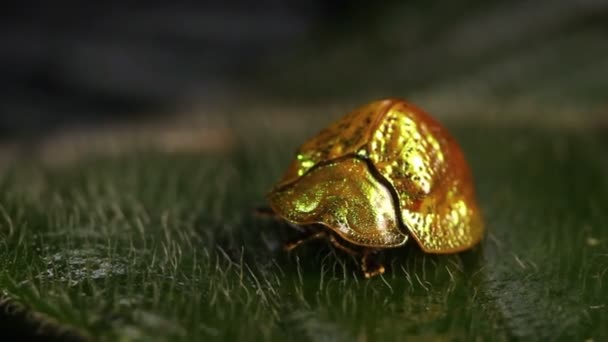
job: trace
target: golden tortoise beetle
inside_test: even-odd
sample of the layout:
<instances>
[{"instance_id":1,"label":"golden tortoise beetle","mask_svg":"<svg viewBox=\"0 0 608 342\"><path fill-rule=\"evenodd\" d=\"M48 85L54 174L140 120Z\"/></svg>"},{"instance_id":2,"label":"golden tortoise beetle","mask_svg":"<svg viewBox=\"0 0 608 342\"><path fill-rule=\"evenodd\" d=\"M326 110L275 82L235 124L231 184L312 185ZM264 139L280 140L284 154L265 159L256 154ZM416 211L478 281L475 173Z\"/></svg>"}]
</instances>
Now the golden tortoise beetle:
<instances>
[{"instance_id":1,"label":"golden tortoise beetle","mask_svg":"<svg viewBox=\"0 0 608 342\"><path fill-rule=\"evenodd\" d=\"M420 109L404 101L396 99L385 99L370 103L351 112L303 144L283 177L267 195L270 206L267 212L307 231L307 236L284 246L288 251L311 239L326 238L336 247L351 254L361 256L361 267L366 278L384 273L384 267L380 264L372 262L370 256L381 249L403 246L411 236L424 251L430 253L453 253L469 249L481 240L485 228L476 202L471 172L457 142L440 124Z\"/></svg>"}]
</instances>

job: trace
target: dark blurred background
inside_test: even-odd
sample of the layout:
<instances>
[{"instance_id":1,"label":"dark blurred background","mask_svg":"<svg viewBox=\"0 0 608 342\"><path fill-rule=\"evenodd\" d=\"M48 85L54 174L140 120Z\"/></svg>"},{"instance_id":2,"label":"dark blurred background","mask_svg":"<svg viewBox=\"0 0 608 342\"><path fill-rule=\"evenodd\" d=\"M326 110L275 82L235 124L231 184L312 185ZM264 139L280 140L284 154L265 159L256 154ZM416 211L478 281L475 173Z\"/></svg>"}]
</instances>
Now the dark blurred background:
<instances>
[{"instance_id":1,"label":"dark blurred background","mask_svg":"<svg viewBox=\"0 0 608 342\"><path fill-rule=\"evenodd\" d=\"M0 25L0 138L37 137L62 127L139 119L151 116L170 116L173 108L183 103L243 103L264 102L302 104L331 102L343 99L358 99L363 103L376 97L398 96L423 100L430 97L454 101L488 101L498 103L517 101L574 106L604 106L608 92L608 0L469 1L297 1L260 0L256 1L217 1L146 3L135 4L123 1L23 2L18 6L4 8Z\"/></svg>"}]
</instances>

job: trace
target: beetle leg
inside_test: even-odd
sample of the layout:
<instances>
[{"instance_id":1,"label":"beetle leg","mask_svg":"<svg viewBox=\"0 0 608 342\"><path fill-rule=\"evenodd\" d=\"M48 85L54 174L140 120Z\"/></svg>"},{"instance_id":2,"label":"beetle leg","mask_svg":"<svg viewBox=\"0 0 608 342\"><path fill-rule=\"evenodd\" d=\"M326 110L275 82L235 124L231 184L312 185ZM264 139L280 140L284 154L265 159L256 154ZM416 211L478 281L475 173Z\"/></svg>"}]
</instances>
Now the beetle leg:
<instances>
[{"instance_id":1,"label":"beetle leg","mask_svg":"<svg viewBox=\"0 0 608 342\"><path fill-rule=\"evenodd\" d=\"M263 206L259 206L261 207L256 207L254 210L254 214L257 216L262 217L277 218L277 216L275 212L269 207Z\"/></svg>"},{"instance_id":2,"label":"beetle leg","mask_svg":"<svg viewBox=\"0 0 608 342\"><path fill-rule=\"evenodd\" d=\"M302 244L306 242L317 239L326 238L328 234L324 231L319 231L302 238L292 242L285 244L284 249L286 251L290 251L296 248Z\"/></svg>"},{"instance_id":3,"label":"beetle leg","mask_svg":"<svg viewBox=\"0 0 608 342\"><path fill-rule=\"evenodd\" d=\"M336 239L334 235L330 234L329 237L329 239L333 246L351 255L355 255L359 254L358 252L344 245L339 241Z\"/></svg>"},{"instance_id":4,"label":"beetle leg","mask_svg":"<svg viewBox=\"0 0 608 342\"><path fill-rule=\"evenodd\" d=\"M369 279L375 276L383 274L386 271L383 265L373 260L373 250L365 249L361 261L361 267L365 277Z\"/></svg>"}]
</instances>

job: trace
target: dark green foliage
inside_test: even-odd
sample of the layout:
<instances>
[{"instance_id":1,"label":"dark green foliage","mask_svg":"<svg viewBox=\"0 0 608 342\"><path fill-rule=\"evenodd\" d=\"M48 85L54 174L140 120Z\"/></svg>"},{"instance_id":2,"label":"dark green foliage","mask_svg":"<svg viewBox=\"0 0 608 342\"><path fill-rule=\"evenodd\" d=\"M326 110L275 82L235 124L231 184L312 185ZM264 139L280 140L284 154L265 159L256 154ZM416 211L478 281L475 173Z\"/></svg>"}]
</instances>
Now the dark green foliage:
<instances>
[{"instance_id":1,"label":"dark green foliage","mask_svg":"<svg viewBox=\"0 0 608 342\"><path fill-rule=\"evenodd\" d=\"M468 124L448 122L472 165L488 229L487 237L477 249L457 255L439 256L424 255L414 244L383 255L389 271L382 277L366 281L360 276L355 260L321 242L310 243L288 256L280 250L281 243L292 233L288 226L252 216L252 209L263 202L264 192L280 176L298 142L324 123L315 124L288 138L272 134L257 140L236 127L240 141L229 153L165 153L141 150L121 157L89 158L57 169L30 162L15 165L3 175L0 196L0 287L5 295L39 313L40 318L104 339L163 340L321 340L401 340L408 338L443 340L500 339L606 339L608 314L608 211L608 159L600 133L589 129L540 128L482 123Z\"/></svg>"}]
</instances>

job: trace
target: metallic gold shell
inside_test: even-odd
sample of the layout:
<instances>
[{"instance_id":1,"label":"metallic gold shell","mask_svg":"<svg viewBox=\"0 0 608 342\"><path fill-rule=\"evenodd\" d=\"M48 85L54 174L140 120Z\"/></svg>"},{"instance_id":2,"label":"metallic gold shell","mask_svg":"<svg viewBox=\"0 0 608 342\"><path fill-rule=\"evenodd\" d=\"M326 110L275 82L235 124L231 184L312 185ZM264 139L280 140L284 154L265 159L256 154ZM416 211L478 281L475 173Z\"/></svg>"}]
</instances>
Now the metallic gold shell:
<instances>
[{"instance_id":1,"label":"metallic gold shell","mask_svg":"<svg viewBox=\"0 0 608 342\"><path fill-rule=\"evenodd\" d=\"M482 238L484 229L479 209L476 203L471 173L458 144L444 128L427 114L412 105L395 98L373 102L346 115L300 147L296 159L290 166L282 179L268 195L272 209L281 217L296 224L322 223L353 244L377 247L393 247L406 243L405 235L396 232L410 233L427 253L452 253L470 248ZM394 219L387 213L392 210L395 214ZM340 180L344 180L344 185L337 187Z\"/></svg>"},{"instance_id":2,"label":"metallic gold shell","mask_svg":"<svg viewBox=\"0 0 608 342\"><path fill-rule=\"evenodd\" d=\"M379 182L370 171L366 162L357 158L347 157L313 168L290 186L279 188L270 194L270 201L275 212L280 213L284 219L301 225L319 223L323 224L331 228L343 238L359 245L370 246L394 247L404 244L408 237L400 231L393 197L388 188Z\"/></svg>"}]
</instances>

